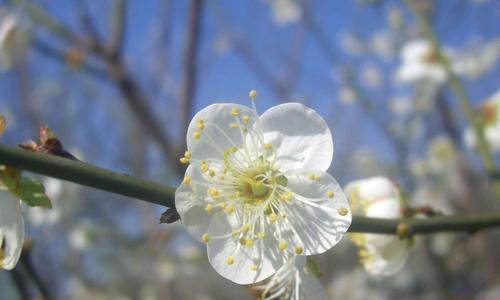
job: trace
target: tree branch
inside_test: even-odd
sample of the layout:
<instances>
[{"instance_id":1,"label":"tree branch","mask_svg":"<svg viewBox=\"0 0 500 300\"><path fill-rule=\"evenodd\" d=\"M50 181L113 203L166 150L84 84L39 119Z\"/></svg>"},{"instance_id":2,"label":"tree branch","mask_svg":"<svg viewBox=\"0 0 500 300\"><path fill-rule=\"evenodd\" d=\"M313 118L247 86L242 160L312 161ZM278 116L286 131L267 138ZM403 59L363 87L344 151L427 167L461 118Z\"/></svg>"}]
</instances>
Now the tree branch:
<instances>
[{"instance_id":1,"label":"tree branch","mask_svg":"<svg viewBox=\"0 0 500 300\"><path fill-rule=\"evenodd\" d=\"M11 147L0 144L0 164L9 165L33 172L76 183L157 204L169 207L174 207L175 188L117 173L81 162L53 156L39 154L18 148ZM448 231L473 233L483 229L500 226L500 212L459 216L442 216L425 219L382 219L353 216L353 221L349 231L354 232L396 234L398 226L403 223L409 225L409 234L427 234Z\"/></svg>"}]
</instances>

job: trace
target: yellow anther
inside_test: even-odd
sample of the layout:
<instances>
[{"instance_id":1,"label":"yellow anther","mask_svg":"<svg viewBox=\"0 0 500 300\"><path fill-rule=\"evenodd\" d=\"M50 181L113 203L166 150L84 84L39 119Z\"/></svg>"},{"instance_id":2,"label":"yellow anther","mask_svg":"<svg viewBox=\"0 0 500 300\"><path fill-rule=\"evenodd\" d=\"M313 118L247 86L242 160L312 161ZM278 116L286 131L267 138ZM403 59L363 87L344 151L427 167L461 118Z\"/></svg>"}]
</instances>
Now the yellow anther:
<instances>
[{"instance_id":1,"label":"yellow anther","mask_svg":"<svg viewBox=\"0 0 500 300\"><path fill-rule=\"evenodd\" d=\"M248 124L250 120L250 117L247 115L243 115L243 122L244 124Z\"/></svg>"},{"instance_id":2,"label":"yellow anther","mask_svg":"<svg viewBox=\"0 0 500 300\"><path fill-rule=\"evenodd\" d=\"M334 192L332 191L328 191L326 194L327 197L329 198L333 198L334 196Z\"/></svg>"},{"instance_id":3,"label":"yellow anther","mask_svg":"<svg viewBox=\"0 0 500 300\"><path fill-rule=\"evenodd\" d=\"M318 178L316 174L312 172L309 172L308 174L308 178L311 180L317 180Z\"/></svg>"},{"instance_id":4,"label":"yellow anther","mask_svg":"<svg viewBox=\"0 0 500 300\"><path fill-rule=\"evenodd\" d=\"M285 240L281 240L278 245L278 247L280 251L284 251L288 246L288 244Z\"/></svg>"},{"instance_id":5,"label":"yellow anther","mask_svg":"<svg viewBox=\"0 0 500 300\"><path fill-rule=\"evenodd\" d=\"M245 246L248 247L252 247L253 245L253 240L251 239L247 239L245 243Z\"/></svg>"},{"instance_id":6,"label":"yellow anther","mask_svg":"<svg viewBox=\"0 0 500 300\"><path fill-rule=\"evenodd\" d=\"M370 253L366 250L362 249L358 251L358 253L359 257L364 258L366 258L370 256Z\"/></svg>"},{"instance_id":7,"label":"yellow anther","mask_svg":"<svg viewBox=\"0 0 500 300\"><path fill-rule=\"evenodd\" d=\"M214 198L218 198L220 196L220 192L216 189L212 187L211 187L207 189L207 194L212 197Z\"/></svg>"},{"instance_id":8,"label":"yellow anther","mask_svg":"<svg viewBox=\"0 0 500 300\"><path fill-rule=\"evenodd\" d=\"M206 234L203 234L201 238L204 243L208 243L209 239L208 233L204 233Z\"/></svg>"},{"instance_id":9,"label":"yellow anther","mask_svg":"<svg viewBox=\"0 0 500 300\"><path fill-rule=\"evenodd\" d=\"M185 185L189 185L191 182L191 178L189 176L185 176L183 179L182 184Z\"/></svg>"},{"instance_id":10,"label":"yellow anther","mask_svg":"<svg viewBox=\"0 0 500 300\"><path fill-rule=\"evenodd\" d=\"M293 196L293 193L291 192L287 192L285 193L280 196L281 200L286 201L287 201L287 202L291 200Z\"/></svg>"},{"instance_id":11,"label":"yellow anther","mask_svg":"<svg viewBox=\"0 0 500 300\"><path fill-rule=\"evenodd\" d=\"M269 221L272 223L276 222L278 218L278 215L277 214L273 212L273 214L272 212L269 216Z\"/></svg>"},{"instance_id":12,"label":"yellow anther","mask_svg":"<svg viewBox=\"0 0 500 300\"><path fill-rule=\"evenodd\" d=\"M215 171L211 169L208 170L208 174L210 177L214 177L215 175Z\"/></svg>"},{"instance_id":13,"label":"yellow anther","mask_svg":"<svg viewBox=\"0 0 500 300\"><path fill-rule=\"evenodd\" d=\"M344 216L346 216L348 213L349 212L347 208L343 207L339 208L338 211L339 215Z\"/></svg>"},{"instance_id":14,"label":"yellow anther","mask_svg":"<svg viewBox=\"0 0 500 300\"><path fill-rule=\"evenodd\" d=\"M203 172L207 172L209 169L209 167L207 163L203 163L203 161L200 165L201 171Z\"/></svg>"},{"instance_id":15,"label":"yellow anther","mask_svg":"<svg viewBox=\"0 0 500 300\"><path fill-rule=\"evenodd\" d=\"M264 145L264 149L267 150L268 150L272 149L272 144L268 143L265 143Z\"/></svg>"},{"instance_id":16,"label":"yellow anther","mask_svg":"<svg viewBox=\"0 0 500 300\"><path fill-rule=\"evenodd\" d=\"M294 252L299 255L303 253L304 252L304 248L301 246L297 246L294 248Z\"/></svg>"},{"instance_id":17,"label":"yellow anther","mask_svg":"<svg viewBox=\"0 0 500 300\"><path fill-rule=\"evenodd\" d=\"M192 152L191 151L187 151L184 153L184 157L188 159L190 159L192 156Z\"/></svg>"},{"instance_id":18,"label":"yellow anther","mask_svg":"<svg viewBox=\"0 0 500 300\"><path fill-rule=\"evenodd\" d=\"M199 130L203 130L205 127L204 121L203 120L199 120L201 121L198 121L196 125Z\"/></svg>"},{"instance_id":19,"label":"yellow anther","mask_svg":"<svg viewBox=\"0 0 500 300\"><path fill-rule=\"evenodd\" d=\"M247 240L245 237L241 237L239 240L239 242L241 245L245 245Z\"/></svg>"},{"instance_id":20,"label":"yellow anther","mask_svg":"<svg viewBox=\"0 0 500 300\"><path fill-rule=\"evenodd\" d=\"M252 90L249 92L249 96L251 100L255 100L257 96L257 92L256 90Z\"/></svg>"},{"instance_id":21,"label":"yellow anther","mask_svg":"<svg viewBox=\"0 0 500 300\"><path fill-rule=\"evenodd\" d=\"M232 204L230 204L225 207L225 212L228 214L232 213L234 210L234 205Z\"/></svg>"},{"instance_id":22,"label":"yellow anther","mask_svg":"<svg viewBox=\"0 0 500 300\"><path fill-rule=\"evenodd\" d=\"M238 116L239 113L239 109L237 107L233 107L231 110L230 114L233 116Z\"/></svg>"},{"instance_id":23,"label":"yellow anther","mask_svg":"<svg viewBox=\"0 0 500 300\"><path fill-rule=\"evenodd\" d=\"M226 207L226 203L224 202L218 204L221 209L224 209Z\"/></svg>"},{"instance_id":24,"label":"yellow anther","mask_svg":"<svg viewBox=\"0 0 500 300\"><path fill-rule=\"evenodd\" d=\"M259 270L258 266L254 265L252 265L251 268L252 271L258 271Z\"/></svg>"},{"instance_id":25,"label":"yellow anther","mask_svg":"<svg viewBox=\"0 0 500 300\"><path fill-rule=\"evenodd\" d=\"M237 123L231 123L229 124L230 128L234 129L239 127L238 126Z\"/></svg>"},{"instance_id":26,"label":"yellow anther","mask_svg":"<svg viewBox=\"0 0 500 300\"><path fill-rule=\"evenodd\" d=\"M263 240L265 237L265 232L261 231L259 233L258 231L256 235L259 239Z\"/></svg>"},{"instance_id":27,"label":"yellow anther","mask_svg":"<svg viewBox=\"0 0 500 300\"><path fill-rule=\"evenodd\" d=\"M225 179L224 175L220 175L219 178L220 180L224 180Z\"/></svg>"},{"instance_id":28,"label":"yellow anther","mask_svg":"<svg viewBox=\"0 0 500 300\"><path fill-rule=\"evenodd\" d=\"M247 233L250 229L250 228L249 224L243 224L241 228L241 231L245 233Z\"/></svg>"},{"instance_id":29,"label":"yellow anther","mask_svg":"<svg viewBox=\"0 0 500 300\"><path fill-rule=\"evenodd\" d=\"M211 213L213 210L213 205L209 203L210 204L208 204L205 206L205 210L209 213Z\"/></svg>"},{"instance_id":30,"label":"yellow anther","mask_svg":"<svg viewBox=\"0 0 500 300\"><path fill-rule=\"evenodd\" d=\"M234 262L234 258L232 256L228 256L225 261L227 265L232 265Z\"/></svg>"},{"instance_id":31,"label":"yellow anther","mask_svg":"<svg viewBox=\"0 0 500 300\"><path fill-rule=\"evenodd\" d=\"M187 164L189 163L189 159L185 157L181 157L179 160L181 164Z\"/></svg>"},{"instance_id":32,"label":"yellow anther","mask_svg":"<svg viewBox=\"0 0 500 300\"><path fill-rule=\"evenodd\" d=\"M201 135L202 134L198 131L194 131L192 136L194 140L196 140L200 139Z\"/></svg>"}]
</instances>

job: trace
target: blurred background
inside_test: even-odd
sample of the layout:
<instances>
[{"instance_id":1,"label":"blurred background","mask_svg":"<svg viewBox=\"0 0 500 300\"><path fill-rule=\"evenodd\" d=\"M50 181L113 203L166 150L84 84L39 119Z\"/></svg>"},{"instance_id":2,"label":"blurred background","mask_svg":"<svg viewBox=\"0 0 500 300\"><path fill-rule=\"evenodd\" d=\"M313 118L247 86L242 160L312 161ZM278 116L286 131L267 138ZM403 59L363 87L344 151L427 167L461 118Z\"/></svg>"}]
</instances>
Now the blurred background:
<instances>
[{"instance_id":1,"label":"blurred background","mask_svg":"<svg viewBox=\"0 0 500 300\"><path fill-rule=\"evenodd\" d=\"M317 110L329 123L334 138L335 152L330 172L343 186L350 180L378 175L392 177L401 187L411 205L428 205L445 214L500 210L472 139L467 137L467 122L450 87L449 79L430 53L422 54L426 46L418 21L403 1L381 0L322 1L314 0L199 0L181 1L165 0L65 1L60 0L0 1L0 44L8 42L1 28L14 17L23 35L17 48L0 47L0 111L9 122L2 142L13 145L37 138L39 126L48 125L71 153L84 161L117 171L171 185L178 185L185 168L177 162L185 148L185 131L193 114L216 101L249 104L248 91L258 90L257 106L260 113L282 102L300 102ZM33 265L19 267L13 272L0 271L0 299L32 299L40 294L30 273L35 273L53 299L255 299L257 293L249 287L235 285L218 275L207 262L205 246L193 240L180 224L157 224L164 208L40 176L55 207L51 210L26 209L24 215L31 246L25 253ZM347 239L318 258L324 276L320 278L332 299L500 299L500 254L499 231L474 234L439 234L417 239L405 269L395 276L387 278L368 276L358 261L356 248ZM428 17L443 49L475 109L500 90L500 0L415 0L414 5ZM24 287L19 294L16 283Z\"/></svg>"}]
</instances>

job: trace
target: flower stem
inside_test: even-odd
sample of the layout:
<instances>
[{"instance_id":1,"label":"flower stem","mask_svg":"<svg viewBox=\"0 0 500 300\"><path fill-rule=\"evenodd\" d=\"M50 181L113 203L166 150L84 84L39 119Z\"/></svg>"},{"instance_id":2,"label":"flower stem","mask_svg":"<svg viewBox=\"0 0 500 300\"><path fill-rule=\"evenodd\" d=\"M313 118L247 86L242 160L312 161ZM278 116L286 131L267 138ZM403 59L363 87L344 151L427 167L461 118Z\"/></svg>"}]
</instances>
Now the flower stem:
<instances>
[{"instance_id":1,"label":"flower stem","mask_svg":"<svg viewBox=\"0 0 500 300\"><path fill-rule=\"evenodd\" d=\"M497 168L495 161L492 156L490 147L485 138L484 133L483 126L481 122L476 116L472 107L471 102L461 81L452 69L449 59L443 54L439 40L432 27L428 19L414 4L412 0L404 0L406 5L416 17L419 23L422 32L432 45L440 62L444 68L449 79L449 86L455 95L459 103L460 108L466 117L473 130L478 142L478 150L485 168L488 173L494 172ZM493 184L496 197L500 200L500 183L493 181Z\"/></svg>"},{"instance_id":2,"label":"flower stem","mask_svg":"<svg viewBox=\"0 0 500 300\"><path fill-rule=\"evenodd\" d=\"M149 181L117 173L82 162L54 156L39 154L29 151L0 144L0 163L44 175L72 182L156 204L168 207L175 207L175 188ZM412 234L427 234L446 231L461 231L473 233L479 230L494 227L500 227L500 212L494 213L477 214L464 216L442 216L425 219L382 219L354 216L352 224L348 231L355 232L396 234L397 226L402 223L408 224Z\"/></svg>"}]
</instances>

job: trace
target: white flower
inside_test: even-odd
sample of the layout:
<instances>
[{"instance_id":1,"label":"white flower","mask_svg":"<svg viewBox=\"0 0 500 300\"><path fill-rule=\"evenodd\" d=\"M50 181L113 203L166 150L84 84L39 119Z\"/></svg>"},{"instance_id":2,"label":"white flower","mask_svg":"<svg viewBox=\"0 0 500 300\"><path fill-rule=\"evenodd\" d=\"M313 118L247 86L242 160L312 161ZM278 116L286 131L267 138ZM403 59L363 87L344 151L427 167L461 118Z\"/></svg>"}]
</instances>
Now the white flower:
<instances>
[{"instance_id":1,"label":"white flower","mask_svg":"<svg viewBox=\"0 0 500 300\"><path fill-rule=\"evenodd\" d=\"M360 214L368 217L377 218L402 218L399 189L389 179L382 177L374 177L368 179L358 180L350 183L346 186L345 190L352 206L353 214ZM349 235L354 244L359 248L359 253L360 259L367 272L374 275L390 276L401 270L407 258L408 250L408 241L401 240L397 237L393 235L372 234L355 233Z\"/></svg>"},{"instance_id":2,"label":"white flower","mask_svg":"<svg viewBox=\"0 0 500 300\"><path fill-rule=\"evenodd\" d=\"M304 256L294 256L284 265L277 271L266 285L258 288L263 290L260 299L264 300L279 299L312 300L324 300L328 299L324 289L320 281L314 272L310 267L308 263L308 258Z\"/></svg>"},{"instance_id":3,"label":"white flower","mask_svg":"<svg viewBox=\"0 0 500 300\"><path fill-rule=\"evenodd\" d=\"M4 14L0 15L0 69L6 70L10 68L21 59L24 57L30 40L30 26L19 16L13 13Z\"/></svg>"},{"instance_id":4,"label":"white flower","mask_svg":"<svg viewBox=\"0 0 500 300\"><path fill-rule=\"evenodd\" d=\"M403 46L401 53L402 64L397 71L397 79L402 82L411 83L425 80L429 80L438 83L444 83L447 79L447 75L446 71L439 61L437 54L433 49L431 43L425 40L419 40L421 39L408 42Z\"/></svg>"},{"instance_id":5,"label":"white flower","mask_svg":"<svg viewBox=\"0 0 500 300\"><path fill-rule=\"evenodd\" d=\"M271 0L270 2L271 8L272 6L273 19L276 24L282 25L296 22L300 20L302 16L302 10L299 1L295 0Z\"/></svg>"},{"instance_id":6,"label":"white flower","mask_svg":"<svg viewBox=\"0 0 500 300\"><path fill-rule=\"evenodd\" d=\"M479 111L480 115L479 116L481 121L483 125L484 136L486 141L489 145L492 152L496 153L500 152L500 90L495 93L487 100L483 103L482 103ZM468 127L464 133L464 141L467 146L471 149L477 148L477 139L475 134L472 128Z\"/></svg>"},{"instance_id":7,"label":"white flower","mask_svg":"<svg viewBox=\"0 0 500 300\"><path fill-rule=\"evenodd\" d=\"M189 126L187 136L187 151L181 162L190 163L181 186L176 190L176 207L183 223L194 237L207 243L209 261L219 274L239 284L254 283L270 276L295 253L309 255L325 252L339 242L350 225L351 217L347 200L340 186L326 171L330 166L333 154L332 136L326 123L315 111L297 103L287 103L271 108L259 117L253 104L253 109L241 105L225 103L210 105L196 114ZM256 92L252 90L251 95L254 100Z\"/></svg>"},{"instance_id":8,"label":"white flower","mask_svg":"<svg viewBox=\"0 0 500 300\"><path fill-rule=\"evenodd\" d=\"M3 269L10 270L14 268L20 257L23 245L24 237L24 221L21 213L20 200L16 198L4 187L0 185L0 265Z\"/></svg>"}]
</instances>

